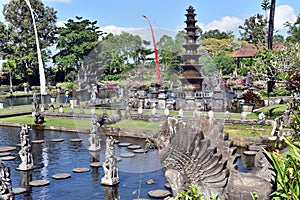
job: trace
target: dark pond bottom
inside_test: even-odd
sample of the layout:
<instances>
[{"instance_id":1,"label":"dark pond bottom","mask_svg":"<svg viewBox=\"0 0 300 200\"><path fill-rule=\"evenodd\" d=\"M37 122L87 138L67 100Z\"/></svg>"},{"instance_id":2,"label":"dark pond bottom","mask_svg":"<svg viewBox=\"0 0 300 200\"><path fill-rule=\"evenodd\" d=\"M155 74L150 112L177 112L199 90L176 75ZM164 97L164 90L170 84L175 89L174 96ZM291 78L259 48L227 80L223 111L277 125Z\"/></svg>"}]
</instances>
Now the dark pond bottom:
<instances>
[{"instance_id":1,"label":"dark pond bottom","mask_svg":"<svg viewBox=\"0 0 300 200\"><path fill-rule=\"evenodd\" d=\"M102 186L100 183L104 173L102 168L94 168L90 167L90 163L96 161L105 162L105 136L102 134L101 151L92 153L88 152L88 147L89 143L87 134L47 131L31 130L30 134L31 140L38 140L43 139L46 143L38 144L32 144L34 163L36 167L33 171L25 172L15 170L21 162L18 155L19 147L10 153L17 158L12 161L5 161L5 165L11 168L12 188L22 187L26 187L30 192L20 195L16 195L14 199L32 199L57 200L61 199L66 200L86 200L101 199L114 200L115 198L127 200L138 198L146 198L151 199L147 194L150 190L163 189L166 181L160 164L158 151L154 150L150 150L145 154L137 154L132 158L124 158L118 163L120 183L114 187ZM0 146L9 145L14 146L19 143L19 135L20 129L0 127ZM50 185L43 187L28 187L28 182L32 180L41 180L39 179L50 180ZM124 141L146 146L144 140L128 138L118 138L121 142ZM53 174L67 173L71 174L71 178L63 180L52 179ZM117 158L122 153L133 152L125 147L119 147L115 144L116 154ZM86 173L75 173L71 171L78 167L86 167L92 169ZM64 142L52 142L51 139L63 138ZM145 184L148 179L152 179L156 182L151 185ZM83 142L70 142L74 138L81 138Z\"/></svg>"}]
</instances>

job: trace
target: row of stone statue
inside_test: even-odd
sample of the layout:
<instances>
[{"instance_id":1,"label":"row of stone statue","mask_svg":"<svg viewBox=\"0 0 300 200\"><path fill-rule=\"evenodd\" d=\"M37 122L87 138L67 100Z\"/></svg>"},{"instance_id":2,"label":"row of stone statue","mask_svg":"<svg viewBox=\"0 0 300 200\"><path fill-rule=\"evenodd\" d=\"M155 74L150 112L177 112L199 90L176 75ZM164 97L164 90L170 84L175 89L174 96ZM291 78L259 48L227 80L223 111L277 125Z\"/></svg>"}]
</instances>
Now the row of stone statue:
<instances>
[{"instance_id":1,"label":"row of stone statue","mask_svg":"<svg viewBox=\"0 0 300 200\"><path fill-rule=\"evenodd\" d=\"M106 152L105 161L103 165L104 176L101 180L101 184L106 185L114 185L119 183L118 171L117 166L117 159L115 156L115 150L114 146L115 142L111 136L106 138ZM32 170L35 168L33 160L32 151L32 147L30 143L29 131L30 129L28 125L23 125L20 132L20 144L21 150L20 148L19 154L21 161L17 169L21 171L27 171ZM10 168L5 166L1 160L0 162L0 199L7 200L13 199L13 194L11 181L10 176ZM89 140L90 142L89 151L101 151L101 143L100 145L101 140L99 134L99 129L100 125L98 122L97 118L94 117L92 121L91 131Z\"/></svg>"}]
</instances>

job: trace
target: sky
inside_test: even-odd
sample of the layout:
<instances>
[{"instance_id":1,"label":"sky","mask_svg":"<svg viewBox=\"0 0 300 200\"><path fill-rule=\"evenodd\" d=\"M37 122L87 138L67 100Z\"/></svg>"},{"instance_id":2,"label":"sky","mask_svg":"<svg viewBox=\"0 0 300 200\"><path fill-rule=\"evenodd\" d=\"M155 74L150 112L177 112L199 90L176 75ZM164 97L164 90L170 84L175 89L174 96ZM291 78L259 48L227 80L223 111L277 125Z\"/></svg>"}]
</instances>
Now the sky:
<instances>
[{"instance_id":1,"label":"sky","mask_svg":"<svg viewBox=\"0 0 300 200\"><path fill-rule=\"evenodd\" d=\"M75 19L75 16L81 16L92 21L97 21L101 31L118 34L122 31L138 34L150 40L151 37L148 29L149 27L148 22L141 15L146 15L150 20L158 38L163 34L175 35L177 31L182 30L185 26L185 18L186 10L191 4L195 9L197 23L205 32L212 29L218 29L222 31L234 31L235 35L239 38L238 26L243 24L246 19L258 13L264 14L261 5L262 0L42 0L45 5L53 8L57 11L58 23L60 26L69 19ZM275 30L282 34L287 34L283 24L288 21L292 23L295 22L297 17L300 13L300 0L276 0L275 23ZM0 9L2 12L3 5L10 0L0 0ZM0 20L4 20L1 13Z\"/></svg>"}]
</instances>

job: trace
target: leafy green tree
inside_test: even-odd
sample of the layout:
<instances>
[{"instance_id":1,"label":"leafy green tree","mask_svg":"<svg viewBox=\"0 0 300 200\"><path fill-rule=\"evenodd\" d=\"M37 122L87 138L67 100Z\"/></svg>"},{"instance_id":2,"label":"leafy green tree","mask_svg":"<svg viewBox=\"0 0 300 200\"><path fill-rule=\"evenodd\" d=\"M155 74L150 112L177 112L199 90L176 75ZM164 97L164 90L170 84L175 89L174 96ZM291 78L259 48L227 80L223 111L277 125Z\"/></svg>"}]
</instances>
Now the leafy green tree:
<instances>
[{"instance_id":1,"label":"leafy green tree","mask_svg":"<svg viewBox=\"0 0 300 200\"><path fill-rule=\"evenodd\" d=\"M271 5L270 0L263 0L261 4L262 9L265 11L265 16L267 22L267 12L270 8Z\"/></svg>"},{"instance_id":2,"label":"leafy green tree","mask_svg":"<svg viewBox=\"0 0 300 200\"><path fill-rule=\"evenodd\" d=\"M211 38L220 39L229 39L234 37L233 33L232 31L228 32L221 32L220 30L216 29L212 30L210 30L206 32L203 33L200 38L203 39Z\"/></svg>"},{"instance_id":3,"label":"leafy green tree","mask_svg":"<svg viewBox=\"0 0 300 200\"><path fill-rule=\"evenodd\" d=\"M178 45L178 40L180 44L180 42L179 35L176 42L176 37L175 36L175 41L171 36L165 35L163 35L160 39L157 44L159 51L159 60L160 64L165 70L170 69L174 69L179 70L179 59L181 51L182 45Z\"/></svg>"},{"instance_id":4,"label":"leafy green tree","mask_svg":"<svg viewBox=\"0 0 300 200\"><path fill-rule=\"evenodd\" d=\"M17 74L24 82L28 82L32 85L38 85L39 81L38 76L39 76L35 37L34 34L34 29L31 14L25 0L13 0L3 6L3 14L7 24L6 29L0 28L1 33L3 36L3 30L5 35L5 46L4 57L15 61L17 66ZM41 0L31 0L31 5L34 11L40 45L43 61L46 62L49 57L51 52L48 48L54 43L54 31L56 20L56 11L52 8L45 6L44 5Z\"/></svg>"},{"instance_id":5,"label":"leafy green tree","mask_svg":"<svg viewBox=\"0 0 300 200\"><path fill-rule=\"evenodd\" d=\"M267 24L267 22L265 18L261 14L257 14L257 15L252 16L248 19L246 19L243 26L241 24L239 27L240 31L241 39L246 41L251 44L264 44L266 43L265 28Z\"/></svg>"},{"instance_id":6,"label":"leafy green tree","mask_svg":"<svg viewBox=\"0 0 300 200\"><path fill-rule=\"evenodd\" d=\"M233 72L236 66L236 64L233 59L229 56L223 55L218 55L220 56L215 56L211 58L214 60L214 61L218 70L220 71L221 68L223 75L231 75Z\"/></svg>"},{"instance_id":7,"label":"leafy green tree","mask_svg":"<svg viewBox=\"0 0 300 200\"><path fill-rule=\"evenodd\" d=\"M256 75L260 77L265 80L269 80L271 76L274 80L287 82L291 77L298 77L299 73L300 63L300 43L294 43L296 44L290 43L292 44L286 44L279 50L272 50L265 48L256 54L254 60L254 64L253 68L256 72ZM288 88L291 90L295 90L299 85L290 85Z\"/></svg>"},{"instance_id":8,"label":"leafy green tree","mask_svg":"<svg viewBox=\"0 0 300 200\"><path fill-rule=\"evenodd\" d=\"M115 80L119 78L121 74L125 74L134 67L143 65L142 66L146 65L148 61L153 61L148 56L154 52L146 47L151 43L148 41L142 40L140 36L131 34L123 31L120 35L109 34L100 41L98 46L93 52L93 58L97 64L99 73L101 73L101 80L106 79L111 79Z\"/></svg>"},{"instance_id":9,"label":"leafy green tree","mask_svg":"<svg viewBox=\"0 0 300 200\"><path fill-rule=\"evenodd\" d=\"M291 35L289 36L288 36L286 40L290 42L299 42L300 40L300 15L298 15L296 22L292 24L289 22L286 23L286 26L289 28L288 33L289 34Z\"/></svg>"},{"instance_id":10,"label":"leafy green tree","mask_svg":"<svg viewBox=\"0 0 300 200\"><path fill-rule=\"evenodd\" d=\"M67 75L72 72L70 71L75 71L75 73L78 71L91 51L97 46L99 37L103 34L96 25L97 21L92 22L87 19L83 19L82 17L76 16L76 20L70 19L68 21L64 27L59 27L57 30L57 35L55 39L57 46L58 53L53 57L55 65L60 65L61 69L64 73L66 80L71 80L75 78Z\"/></svg>"},{"instance_id":11,"label":"leafy green tree","mask_svg":"<svg viewBox=\"0 0 300 200\"><path fill-rule=\"evenodd\" d=\"M200 48L205 50L206 51L207 51L210 56L225 55L227 55L235 49L237 49L239 45L239 42L238 42L232 38L226 39L207 38L199 41L202 45Z\"/></svg>"},{"instance_id":12,"label":"leafy green tree","mask_svg":"<svg viewBox=\"0 0 300 200\"><path fill-rule=\"evenodd\" d=\"M8 32L7 28L3 22L0 22L0 56L3 58L7 56L10 52L9 53L7 46L8 48Z\"/></svg>"}]
</instances>

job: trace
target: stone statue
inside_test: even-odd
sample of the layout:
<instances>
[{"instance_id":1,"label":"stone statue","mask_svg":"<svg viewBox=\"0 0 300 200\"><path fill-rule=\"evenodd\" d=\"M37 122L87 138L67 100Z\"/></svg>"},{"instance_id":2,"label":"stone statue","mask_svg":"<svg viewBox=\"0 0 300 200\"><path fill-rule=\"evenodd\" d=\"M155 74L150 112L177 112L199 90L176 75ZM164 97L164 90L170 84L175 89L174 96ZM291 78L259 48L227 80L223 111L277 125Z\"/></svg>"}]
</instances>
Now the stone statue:
<instances>
[{"instance_id":1,"label":"stone statue","mask_svg":"<svg viewBox=\"0 0 300 200\"><path fill-rule=\"evenodd\" d=\"M2 161L0 161L0 199L7 200L12 200L13 198L13 194L11 181L10 176L10 168L6 167Z\"/></svg>"},{"instance_id":2,"label":"stone statue","mask_svg":"<svg viewBox=\"0 0 300 200\"><path fill-rule=\"evenodd\" d=\"M197 186L198 191L205 195L205 200L211 199L209 197L219 195L220 199L236 200L234 199L252 200L250 192L256 192L260 199L268 200L272 191L270 181L252 174L239 173L236 169L235 162L238 156L234 153L238 150L234 147L232 142L228 140L228 134L223 133L223 125L215 120L209 118L207 115L201 114L194 119L194 126L187 126L187 123L174 117L167 118L158 133L149 139L158 148L163 169L164 169L166 178L170 185L174 196L183 191L192 185Z\"/></svg>"},{"instance_id":3,"label":"stone statue","mask_svg":"<svg viewBox=\"0 0 300 200\"><path fill-rule=\"evenodd\" d=\"M246 86L248 87L252 87L253 85L253 76L251 72L250 71L247 73L246 80Z\"/></svg>"},{"instance_id":4,"label":"stone statue","mask_svg":"<svg viewBox=\"0 0 300 200\"><path fill-rule=\"evenodd\" d=\"M36 93L33 94L32 111L32 116L34 117L34 121L36 124L40 124L44 123L44 116L40 114L39 109L39 102L38 104L39 99L37 98ZM42 107L43 109L45 108L43 107Z\"/></svg>"},{"instance_id":5,"label":"stone statue","mask_svg":"<svg viewBox=\"0 0 300 200\"><path fill-rule=\"evenodd\" d=\"M265 121L266 116L265 115L262 111L258 116L259 122L264 123Z\"/></svg>"},{"instance_id":6,"label":"stone statue","mask_svg":"<svg viewBox=\"0 0 300 200\"><path fill-rule=\"evenodd\" d=\"M184 115L183 110L181 107L178 112L178 115L181 119Z\"/></svg>"},{"instance_id":7,"label":"stone statue","mask_svg":"<svg viewBox=\"0 0 300 200\"><path fill-rule=\"evenodd\" d=\"M104 173L105 174L103 178L101 180L101 184L106 185L111 185L109 186L115 185L119 183L118 171L117 166L117 160L115 156L114 141L114 140L111 135L106 139L106 153L105 157L106 159L103 165Z\"/></svg>"},{"instance_id":8,"label":"stone statue","mask_svg":"<svg viewBox=\"0 0 300 200\"><path fill-rule=\"evenodd\" d=\"M39 102L38 104L39 99L37 98L36 93L33 94L32 105L32 110L36 112L39 110Z\"/></svg>"},{"instance_id":9,"label":"stone statue","mask_svg":"<svg viewBox=\"0 0 300 200\"><path fill-rule=\"evenodd\" d=\"M101 142L100 144L101 140L99 134L98 136L99 125L97 119L97 117L95 116L92 117L92 122L90 132L89 143L90 141L89 151L100 151L101 149Z\"/></svg>"},{"instance_id":10,"label":"stone statue","mask_svg":"<svg viewBox=\"0 0 300 200\"><path fill-rule=\"evenodd\" d=\"M225 120L229 120L230 118L230 112L228 111L226 111L224 115Z\"/></svg>"},{"instance_id":11,"label":"stone statue","mask_svg":"<svg viewBox=\"0 0 300 200\"><path fill-rule=\"evenodd\" d=\"M20 133L20 137L21 149L19 152L19 156L20 156L22 162L21 163L17 169L20 170L24 171L33 169L34 168L33 161L33 157L31 152L32 150L29 137L29 128L27 125L23 125Z\"/></svg>"}]
</instances>

